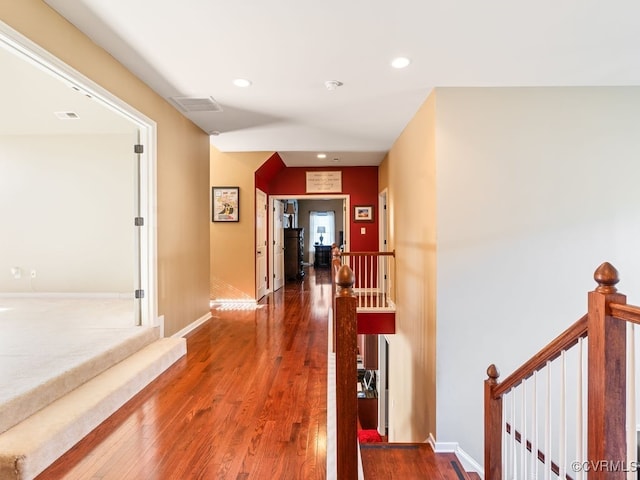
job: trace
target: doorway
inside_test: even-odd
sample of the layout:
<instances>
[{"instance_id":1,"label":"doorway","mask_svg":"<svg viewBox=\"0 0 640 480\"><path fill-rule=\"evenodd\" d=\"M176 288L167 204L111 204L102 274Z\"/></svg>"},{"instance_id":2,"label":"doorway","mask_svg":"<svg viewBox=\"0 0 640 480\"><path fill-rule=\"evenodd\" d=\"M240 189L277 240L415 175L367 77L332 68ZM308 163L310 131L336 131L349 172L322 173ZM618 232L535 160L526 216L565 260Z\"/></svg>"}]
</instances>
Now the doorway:
<instances>
[{"instance_id":1,"label":"doorway","mask_svg":"<svg viewBox=\"0 0 640 480\"><path fill-rule=\"evenodd\" d=\"M260 300L267 292L267 202L267 194L259 189L256 189L256 229L255 233L256 239L256 300Z\"/></svg>"},{"instance_id":2,"label":"doorway","mask_svg":"<svg viewBox=\"0 0 640 480\"><path fill-rule=\"evenodd\" d=\"M284 272L284 256L278 255L280 245L277 240L284 233L283 229L289 225L289 214L282 214L277 206L278 202L284 209L287 204L297 203L298 207L292 219L295 226L304 229L304 257L303 264L307 267L313 264L314 258L314 236L309 233L309 212L313 206L308 205L304 208L300 208L300 202L305 202L340 201L336 215L336 226L342 225L336 235L336 243L341 240L338 232L342 232L342 243L346 249L349 241L350 233L348 227L351 223L350 212L350 199L348 195L275 195L270 197L272 206L269 210L269 226L270 224L268 243L271 247L269 256L270 260L268 268L272 278L281 268ZM274 280L273 287L274 292L277 284Z\"/></svg>"},{"instance_id":3,"label":"doorway","mask_svg":"<svg viewBox=\"0 0 640 480\"><path fill-rule=\"evenodd\" d=\"M3 218L7 219L6 241L0 254L0 271L13 273L0 276L0 294L30 298L46 294L51 297L131 298L131 325L158 326L155 285L155 216L151 207L155 202L155 126L151 121L6 25L0 23L0 62L5 79L0 96L4 112L0 119L0 141L3 151L0 202Z\"/></svg>"}]
</instances>

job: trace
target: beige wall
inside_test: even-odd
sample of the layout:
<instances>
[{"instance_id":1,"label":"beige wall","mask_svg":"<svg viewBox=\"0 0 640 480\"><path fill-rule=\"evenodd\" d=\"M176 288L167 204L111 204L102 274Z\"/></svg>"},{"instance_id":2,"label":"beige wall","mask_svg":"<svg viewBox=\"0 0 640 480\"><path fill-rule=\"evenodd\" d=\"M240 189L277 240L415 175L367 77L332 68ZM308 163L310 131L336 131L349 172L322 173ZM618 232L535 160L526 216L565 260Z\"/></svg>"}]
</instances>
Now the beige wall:
<instances>
[{"instance_id":1,"label":"beige wall","mask_svg":"<svg viewBox=\"0 0 640 480\"><path fill-rule=\"evenodd\" d=\"M165 335L171 335L208 313L209 262L208 227L209 208L208 203L209 137L184 117L158 95L68 22L39 0L6 1L0 1L0 20L42 47L157 123L157 137L158 291L159 314L165 316Z\"/></svg>"},{"instance_id":2,"label":"beige wall","mask_svg":"<svg viewBox=\"0 0 640 480\"><path fill-rule=\"evenodd\" d=\"M240 210L239 222L210 222L210 261L211 295L212 299L243 299L252 300L256 298L255 281L255 171L272 156L274 152L254 152L226 153L218 151L215 147L211 147L211 158L210 181L211 186L238 186L240 195L239 206Z\"/></svg>"},{"instance_id":3,"label":"beige wall","mask_svg":"<svg viewBox=\"0 0 640 480\"><path fill-rule=\"evenodd\" d=\"M430 96L396 141L380 169L381 189L388 185L388 205L390 226L390 248L396 250L396 291L397 307L396 334L388 336L390 346L389 355L389 378L390 386L389 409L389 436L391 441L425 441L430 433L436 433L435 372L436 225L435 156L435 98Z\"/></svg>"}]
</instances>

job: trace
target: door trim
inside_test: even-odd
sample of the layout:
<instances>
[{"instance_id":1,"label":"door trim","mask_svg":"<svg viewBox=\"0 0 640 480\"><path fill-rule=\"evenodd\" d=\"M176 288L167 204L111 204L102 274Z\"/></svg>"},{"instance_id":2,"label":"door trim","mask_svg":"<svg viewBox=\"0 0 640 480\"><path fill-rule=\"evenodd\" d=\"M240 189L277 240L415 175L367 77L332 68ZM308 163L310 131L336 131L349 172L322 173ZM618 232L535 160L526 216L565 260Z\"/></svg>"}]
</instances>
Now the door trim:
<instances>
[{"instance_id":1,"label":"door trim","mask_svg":"<svg viewBox=\"0 0 640 480\"><path fill-rule=\"evenodd\" d=\"M311 199L321 200L342 199L345 209L343 217L344 224L344 242L347 246L350 245L350 232L351 218L350 195L346 194L289 194L287 195L270 195L271 202L278 200ZM270 254L267 269L268 278L272 277L274 270L273 239L273 227L268 232L268 240ZM273 208L268 208L268 221L269 225L273 225Z\"/></svg>"},{"instance_id":2,"label":"door trim","mask_svg":"<svg viewBox=\"0 0 640 480\"><path fill-rule=\"evenodd\" d=\"M145 326L160 326L160 336L164 337L164 320L158 317L157 296L157 241L156 182L157 128L155 122L96 83L59 59L8 25L0 21L0 44L13 53L23 58L68 84L90 95L93 100L98 102L132 122L139 129L140 141L144 146L144 152L140 154L141 169L140 174L140 215L144 217L144 227L140 227L140 255L138 260L140 271L140 284L134 288L144 290L144 298L140 299L140 323ZM132 144L132 158L134 153ZM131 220L133 229L133 215Z\"/></svg>"}]
</instances>

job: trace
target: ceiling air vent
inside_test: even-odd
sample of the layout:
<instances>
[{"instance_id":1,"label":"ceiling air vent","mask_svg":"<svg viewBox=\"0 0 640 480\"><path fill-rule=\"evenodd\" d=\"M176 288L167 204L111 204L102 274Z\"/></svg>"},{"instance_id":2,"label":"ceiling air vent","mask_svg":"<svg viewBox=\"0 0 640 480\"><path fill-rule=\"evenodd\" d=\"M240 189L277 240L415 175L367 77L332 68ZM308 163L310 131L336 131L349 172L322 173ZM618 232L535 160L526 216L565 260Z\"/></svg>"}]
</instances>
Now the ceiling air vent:
<instances>
[{"instance_id":1,"label":"ceiling air vent","mask_svg":"<svg viewBox=\"0 0 640 480\"><path fill-rule=\"evenodd\" d=\"M78 119L80 118L78 114L74 112L54 112L55 116L60 119L65 120Z\"/></svg>"},{"instance_id":2,"label":"ceiling air vent","mask_svg":"<svg viewBox=\"0 0 640 480\"><path fill-rule=\"evenodd\" d=\"M202 112L206 111L215 112L222 112L222 107L211 97L194 97L180 96L178 97L170 97L170 100L181 110L186 113L189 112Z\"/></svg>"}]
</instances>

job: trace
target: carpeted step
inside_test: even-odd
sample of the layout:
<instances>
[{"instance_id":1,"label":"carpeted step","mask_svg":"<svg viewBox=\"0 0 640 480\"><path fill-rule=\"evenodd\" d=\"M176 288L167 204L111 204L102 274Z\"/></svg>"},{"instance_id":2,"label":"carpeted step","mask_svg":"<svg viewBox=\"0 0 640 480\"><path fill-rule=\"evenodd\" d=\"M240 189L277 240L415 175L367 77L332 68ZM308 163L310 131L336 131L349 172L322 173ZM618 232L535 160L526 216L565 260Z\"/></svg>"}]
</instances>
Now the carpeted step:
<instances>
[{"instance_id":1,"label":"carpeted step","mask_svg":"<svg viewBox=\"0 0 640 480\"><path fill-rule=\"evenodd\" d=\"M139 327L136 332L123 340L114 338L112 346L108 346L104 350L94 353L88 352L83 356L78 356L77 363L58 367L60 372L42 384L27 389L0 403L0 433L4 432L52 402L56 400L137 351L159 339L159 327L147 328ZM68 361L73 361L74 356L68 354Z\"/></svg>"},{"instance_id":2,"label":"carpeted step","mask_svg":"<svg viewBox=\"0 0 640 480\"><path fill-rule=\"evenodd\" d=\"M4 480L30 480L36 476L180 358L186 354L186 340L182 338L166 338L155 341L52 403L0 435L0 478Z\"/></svg>"}]
</instances>

